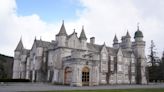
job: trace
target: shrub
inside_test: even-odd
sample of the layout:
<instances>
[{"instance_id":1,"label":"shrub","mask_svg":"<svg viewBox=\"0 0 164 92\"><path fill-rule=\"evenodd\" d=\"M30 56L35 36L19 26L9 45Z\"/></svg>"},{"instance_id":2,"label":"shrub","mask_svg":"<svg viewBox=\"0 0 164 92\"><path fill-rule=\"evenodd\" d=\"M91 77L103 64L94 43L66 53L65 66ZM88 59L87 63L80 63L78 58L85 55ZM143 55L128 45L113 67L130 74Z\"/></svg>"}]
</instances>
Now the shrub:
<instances>
[{"instance_id":1,"label":"shrub","mask_svg":"<svg viewBox=\"0 0 164 92\"><path fill-rule=\"evenodd\" d=\"M0 82L30 82L30 80L28 79L0 79Z\"/></svg>"}]
</instances>

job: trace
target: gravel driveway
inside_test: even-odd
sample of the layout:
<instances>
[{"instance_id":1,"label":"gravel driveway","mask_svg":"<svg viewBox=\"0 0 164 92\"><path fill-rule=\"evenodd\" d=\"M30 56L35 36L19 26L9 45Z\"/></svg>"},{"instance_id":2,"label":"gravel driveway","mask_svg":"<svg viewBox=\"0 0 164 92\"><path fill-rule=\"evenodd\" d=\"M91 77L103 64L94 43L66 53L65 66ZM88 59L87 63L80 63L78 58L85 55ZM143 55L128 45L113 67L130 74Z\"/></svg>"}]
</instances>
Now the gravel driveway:
<instances>
[{"instance_id":1,"label":"gravel driveway","mask_svg":"<svg viewBox=\"0 0 164 92\"><path fill-rule=\"evenodd\" d=\"M1 83L0 86L0 92L11 92L26 91L39 91L54 90L88 90L103 89L125 89L140 88L164 88L164 84L163 83L161 84L157 84L141 85L108 85L92 86L76 87L67 86L59 85L53 85L45 83L9 83L5 84Z\"/></svg>"}]
</instances>

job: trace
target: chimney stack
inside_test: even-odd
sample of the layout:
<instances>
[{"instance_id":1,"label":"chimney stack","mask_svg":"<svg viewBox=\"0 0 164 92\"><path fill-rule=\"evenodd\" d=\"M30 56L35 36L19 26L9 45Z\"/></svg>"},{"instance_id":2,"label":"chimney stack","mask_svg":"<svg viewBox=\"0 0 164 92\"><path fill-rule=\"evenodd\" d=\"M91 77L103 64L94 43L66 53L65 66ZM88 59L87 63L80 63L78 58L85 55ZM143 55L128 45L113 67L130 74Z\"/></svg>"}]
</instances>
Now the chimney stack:
<instances>
[{"instance_id":1,"label":"chimney stack","mask_svg":"<svg viewBox=\"0 0 164 92\"><path fill-rule=\"evenodd\" d=\"M93 44L95 44L95 37L91 37L90 39L90 43Z\"/></svg>"}]
</instances>

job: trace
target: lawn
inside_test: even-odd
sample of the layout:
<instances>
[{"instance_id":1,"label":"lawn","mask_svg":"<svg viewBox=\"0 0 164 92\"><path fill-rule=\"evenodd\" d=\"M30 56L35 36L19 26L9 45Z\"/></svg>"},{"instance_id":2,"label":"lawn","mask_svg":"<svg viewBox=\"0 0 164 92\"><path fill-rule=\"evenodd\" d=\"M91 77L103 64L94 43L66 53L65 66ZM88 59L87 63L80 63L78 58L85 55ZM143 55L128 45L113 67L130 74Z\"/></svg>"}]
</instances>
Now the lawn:
<instances>
[{"instance_id":1,"label":"lawn","mask_svg":"<svg viewBox=\"0 0 164 92\"><path fill-rule=\"evenodd\" d=\"M68 90L58 91L60 90L54 91L38 91L41 92L164 92L164 88L155 88L153 89L115 89L109 90L111 89L107 90L109 89L105 90Z\"/></svg>"}]
</instances>

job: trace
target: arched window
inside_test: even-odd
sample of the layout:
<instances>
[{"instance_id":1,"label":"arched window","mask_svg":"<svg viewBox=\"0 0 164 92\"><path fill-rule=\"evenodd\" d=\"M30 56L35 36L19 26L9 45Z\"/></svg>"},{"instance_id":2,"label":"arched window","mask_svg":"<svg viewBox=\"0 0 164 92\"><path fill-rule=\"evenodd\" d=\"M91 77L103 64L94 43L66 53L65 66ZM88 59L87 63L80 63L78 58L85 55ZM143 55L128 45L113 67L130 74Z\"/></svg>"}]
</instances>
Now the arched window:
<instances>
[{"instance_id":1,"label":"arched window","mask_svg":"<svg viewBox=\"0 0 164 92\"><path fill-rule=\"evenodd\" d=\"M70 84L71 80L72 76L71 78L72 70L70 67L66 67L65 70L65 79L64 77L65 81L64 79L64 84Z\"/></svg>"},{"instance_id":2,"label":"arched window","mask_svg":"<svg viewBox=\"0 0 164 92\"><path fill-rule=\"evenodd\" d=\"M89 86L89 68L88 67L84 67L82 70L82 82L83 86Z\"/></svg>"}]
</instances>

